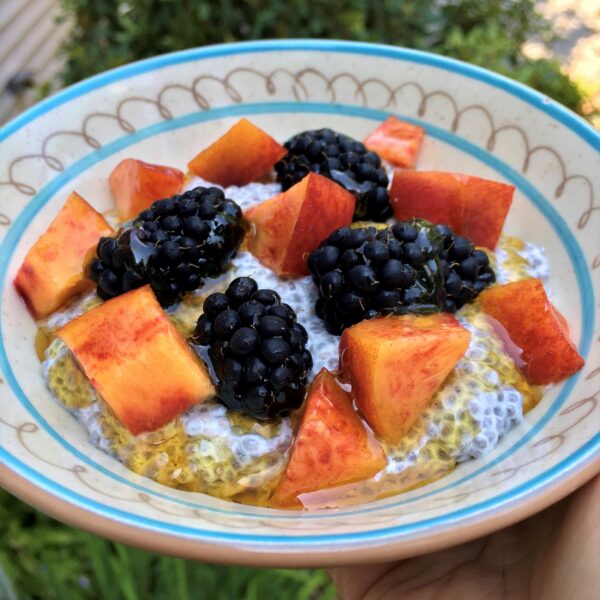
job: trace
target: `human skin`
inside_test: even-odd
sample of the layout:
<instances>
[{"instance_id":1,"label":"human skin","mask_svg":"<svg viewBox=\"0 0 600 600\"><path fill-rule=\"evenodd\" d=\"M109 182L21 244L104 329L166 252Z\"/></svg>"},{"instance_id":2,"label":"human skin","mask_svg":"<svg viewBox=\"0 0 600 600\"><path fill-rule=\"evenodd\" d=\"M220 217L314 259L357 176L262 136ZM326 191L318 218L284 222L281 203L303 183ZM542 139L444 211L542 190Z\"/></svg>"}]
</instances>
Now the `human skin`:
<instances>
[{"instance_id":1,"label":"human skin","mask_svg":"<svg viewBox=\"0 0 600 600\"><path fill-rule=\"evenodd\" d=\"M564 500L524 521L486 537L446 550L393 563L335 568L329 570L342 600L518 600L592 600L600 597L600 474L585 486Z\"/></svg>"}]
</instances>

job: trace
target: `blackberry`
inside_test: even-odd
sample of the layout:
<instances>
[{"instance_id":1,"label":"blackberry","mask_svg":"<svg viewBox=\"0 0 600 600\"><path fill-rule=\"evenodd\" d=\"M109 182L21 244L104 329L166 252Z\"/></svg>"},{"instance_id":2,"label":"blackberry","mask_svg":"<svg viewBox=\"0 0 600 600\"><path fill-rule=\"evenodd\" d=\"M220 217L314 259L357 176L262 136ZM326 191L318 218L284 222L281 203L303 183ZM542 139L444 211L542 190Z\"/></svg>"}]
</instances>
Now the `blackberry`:
<instances>
[{"instance_id":1,"label":"blackberry","mask_svg":"<svg viewBox=\"0 0 600 600\"><path fill-rule=\"evenodd\" d=\"M336 230L308 258L309 269L321 295L315 307L318 316L324 320L326 329L333 334L340 334L344 328L377 315L416 313L423 314L440 311L444 308L445 295L443 275L439 256L443 243L442 236L434 226L425 221L415 219L391 226L344 228Z\"/></svg>"},{"instance_id":2,"label":"blackberry","mask_svg":"<svg viewBox=\"0 0 600 600\"><path fill-rule=\"evenodd\" d=\"M443 308L448 312L454 312L459 309L465 304L472 301L487 287L496 281L495 273L490 265L488 255L482 250L476 249L470 240L464 237L455 235L450 228L444 225L437 225L436 228L442 239L442 246L440 252L440 263L444 274L446 297Z\"/></svg>"},{"instance_id":3,"label":"blackberry","mask_svg":"<svg viewBox=\"0 0 600 600\"><path fill-rule=\"evenodd\" d=\"M363 220L382 222L392 217L392 210L388 198L388 177L379 156L366 148L364 144L347 136L326 128L326 129L304 131L290 138L284 145L288 152L275 166L277 179L285 190L302 180L310 171L315 172L333 180L355 195L357 201L354 217L354 221Z\"/></svg>"},{"instance_id":4,"label":"blackberry","mask_svg":"<svg viewBox=\"0 0 600 600\"><path fill-rule=\"evenodd\" d=\"M312 367L312 356L305 346L308 338L305 328L296 320L296 314L290 306L282 303L278 294L273 290L259 289L255 281L247 277L241 277L232 281L225 293L213 293L205 299L203 313L198 320L193 339L195 343L208 347L208 356L217 379L219 400L230 409L253 417L258 420L268 420L282 416L301 406L304 397L308 374Z\"/></svg>"},{"instance_id":5,"label":"blackberry","mask_svg":"<svg viewBox=\"0 0 600 600\"><path fill-rule=\"evenodd\" d=\"M163 306L167 306L177 301L185 293L201 287L207 277L217 276L225 270L244 237L247 227L240 208L234 201L226 198L221 189L198 187L179 195L154 202L150 208L141 212L131 226L120 231L117 238L101 238L96 249L97 258L90 263L88 274L97 285L98 296L108 299L149 283Z\"/></svg>"}]
</instances>

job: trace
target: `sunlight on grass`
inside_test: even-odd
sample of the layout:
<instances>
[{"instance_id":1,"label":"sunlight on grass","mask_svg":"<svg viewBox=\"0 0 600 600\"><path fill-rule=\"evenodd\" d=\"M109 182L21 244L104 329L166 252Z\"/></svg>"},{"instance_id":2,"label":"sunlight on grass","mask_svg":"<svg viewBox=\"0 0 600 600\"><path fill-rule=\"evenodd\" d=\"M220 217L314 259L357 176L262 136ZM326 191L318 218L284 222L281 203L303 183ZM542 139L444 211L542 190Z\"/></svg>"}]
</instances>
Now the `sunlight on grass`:
<instances>
[{"instance_id":1,"label":"sunlight on grass","mask_svg":"<svg viewBox=\"0 0 600 600\"><path fill-rule=\"evenodd\" d=\"M600 128L600 3L596 0L546 0L539 3L539 9L542 14L553 22L553 26L557 34L568 40L569 52L564 65L564 71L583 93L586 98L581 108L581 112L589 117L595 127ZM528 42L523 49L525 54L533 58L540 51L537 42Z\"/></svg>"}]
</instances>

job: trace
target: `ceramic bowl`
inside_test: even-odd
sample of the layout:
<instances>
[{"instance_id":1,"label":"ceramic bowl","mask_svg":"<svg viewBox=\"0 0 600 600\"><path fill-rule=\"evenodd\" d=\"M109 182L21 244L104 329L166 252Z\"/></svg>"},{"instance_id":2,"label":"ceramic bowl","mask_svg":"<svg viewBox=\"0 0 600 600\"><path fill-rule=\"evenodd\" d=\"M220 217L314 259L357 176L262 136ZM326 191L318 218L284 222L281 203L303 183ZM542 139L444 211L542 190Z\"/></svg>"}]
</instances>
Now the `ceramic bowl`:
<instances>
[{"instance_id":1,"label":"ceramic bowl","mask_svg":"<svg viewBox=\"0 0 600 600\"><path fill-rule=\"evenodd\" d=\"M600 329L596 315L600 294L600 136L582 120L547 97L491 72L435 55L384 46L306 40L239 44L194 49L138 62L88 79L40 103L1 130L0 191L0 484L33 505L69 523L121 541L167 553L210 561L260 565L320 566L405 557L465 541L524 518L563 497L597 473L600 465ZM327 126L361 139L390 113L427 128L427 135L417 167L469 173L509 182L518 188L505 231L544 246L552 269L549 287L553 300L572 326L572 335L587 363L582 371L545 395L542 402L486 457L462 464L448 476L419 489L365 505L305 514L238 505L203 495L173 490L136 474L91 445L83 428L48 395L34 348L35 326L11 283L27 250L42 232L73 189L102 211L112 206L107 177L118 161L128 156L183 168L191 157L244 115L281 141L299 130Z\"/></svg>"}]
</instances>

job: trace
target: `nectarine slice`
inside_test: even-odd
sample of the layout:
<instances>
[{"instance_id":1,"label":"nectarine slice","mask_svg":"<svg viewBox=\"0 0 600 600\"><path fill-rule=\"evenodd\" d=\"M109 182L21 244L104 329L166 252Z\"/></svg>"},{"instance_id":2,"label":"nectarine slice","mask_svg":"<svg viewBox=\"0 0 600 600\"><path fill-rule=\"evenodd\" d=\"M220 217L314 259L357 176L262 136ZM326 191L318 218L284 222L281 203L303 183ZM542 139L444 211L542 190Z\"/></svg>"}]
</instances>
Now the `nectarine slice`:
<instances>
[{"instance_id":1,"label":"nectarine slice","mask_svg":"<svg viewBox=\"0 0 600 600\"><path fill-rule=\"evenodd\" d=\"M300 504L298 495L370 478L386 466L386 459L381 446L368 432L358 416L353 410L350 398L327 369L322 369L311 385L306 402L306 406L291 452L290 459L285 472L274 493L271 503L277 506L292 506Z\"/></svg>"},{"instance_id":2,"label":"nectarine slice","mask_svg":"<svg viewBox=\"0 0 600 600\"><path fill-rule=\"evenodd\" d=\"M147 163L137 159L125 159L118 164L109 177L109 182L112 194L115 199L118 216L121 221L126 221L136 216L145 209L149 208L154 201L169 197L180 192L182 188L184 176L183 172L171 167Z\"/></svg>"},{"instance_id":3,"label":"nectarine slice","mask_svg":"<svg viewBox=\"0 0 600 600\"><path fill-rule=\"evenodd\" d=\"M370 150L375 152L383 159L395 166L410 168L414 166L419 151L426 131L421 127L401 120L394 116L390 116L365 139L364 144Z\"/></svg>"},{"instance_id":4,"label":"nectarine slice","mask_svg":"<svg viewBox=\"0 0 600 600\"><path fill-rule=\"evenodd\" d=\"M307 257L332 231L351 223L355 207L355 199L353 195L331 180L315 173L309 173L305 178L286 191L248 209L245 214L247 218L255 227L255 234L248 243L248 249L265 265L279 275L298 276L308 275Z\"/></svg>"},{"instance_id":5,"label":"nectarine slice","mask_svg":"<svg viewBox=\"0 0 600 600\"><path fill-rule=\"evenodd\" d=\"M435 314L426 316L416 316L412 315L380 317L364 321L344 330L340 342L340 363L344 380L352 384L352 393L359 412L380 437L391 443L398 443L432 401L433 395L468 348L471 334L450 314Z\"/></svg>"},{"instance_id":6,"label":"nectarine slice","mask_svg":"<svg viewBox=\"0 0 600 600\"><path fill-rule=\"evenodd\" d=\"M560 381L581 369L585 363L569 336L568 328L564 318L550 303L540 279L527 279L489 288L480 294L480 301L485 312L497 322L503 329L501 337L505 340L507 349L530 383L535 384L547 384Z\"/></svg>"},{"instance_id":7,"label":"nectarine slice","mask_svg":"<svg viewBox=\"0 0 600 600\"><path fill-rule=\"evenodd\" d=\"M15 278L14 285L25 301L34 318L39 319L47 316L56 310L74 295L94 286L93 282L86 277L85 270L87 261L101 236L111 236L115 233L106 220L79 195L73 192L48 228L29 250Z\"/></svg>"},{"instance_id":8,"label":"nectarine slice","mask_svg":"<svg viewBox=\"0 0 600 600\"><path fill-rule=\"evenodd\" d=\"M63 326L56 333L68 346L90 381L118 418L134 435L159 428L189 407L214 395L214 388L206 369L165 314L149 286L144 286L103 303Z\"/></svg>"},{"instance_id":9,"label":"nectarine slice","mask_svg":"<svg viewBox=\"0 0 600 600\"><path fill-rule=\"evenodd\" d=\"M251 182L268 172L278 160L282 158L287 152L284 147L265 132L247 120L242 118L219 139L194 157L188 164L190 171L208 181L224 186L234 185L241 186Z\"/></svg>"},{"instance_id":10,"label":"nectarine slice","mask_svg":"<svg viewBox=\"0 0 600 600\"><path fill-rule=\"evenodd\" d=\"M390 194L390 200L396 219L423 218L437 224L442 223L451 227L456 234L470 238L475 245L494 249L501 233L503 225L511 205L514 192L514 186L473 176L456 173L399 170L394 173Z\"/></svg>"}]
</instances>

